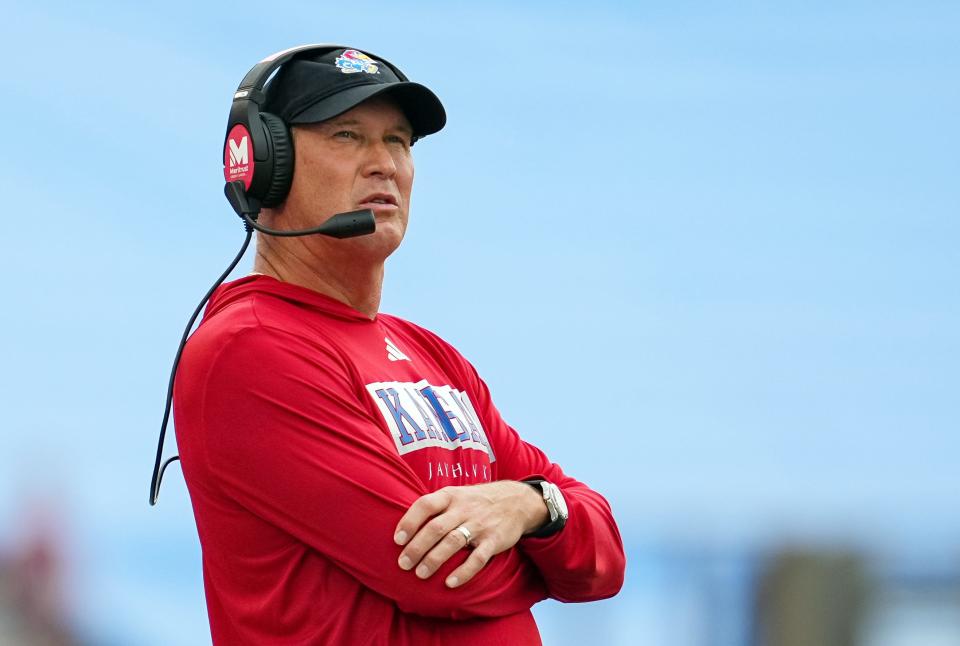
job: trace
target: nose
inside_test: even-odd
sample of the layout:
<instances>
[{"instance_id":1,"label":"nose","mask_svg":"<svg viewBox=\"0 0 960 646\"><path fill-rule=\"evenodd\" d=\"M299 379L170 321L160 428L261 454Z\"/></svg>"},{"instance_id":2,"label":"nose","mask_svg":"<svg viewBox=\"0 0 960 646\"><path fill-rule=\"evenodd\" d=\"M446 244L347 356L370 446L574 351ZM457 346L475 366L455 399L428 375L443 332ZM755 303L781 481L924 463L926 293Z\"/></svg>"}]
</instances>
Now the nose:
<instances>
[{"instance_id":1,"label":"nose","mask_svg":"<svg viewBox=\"0 0 960 646\"><path fill-rule=\"evenodd\" d=\"M397 165L390 148L383 141L376 141L368 144L364 170L365 176L381 176L387 178L392 178L396 175L397 169Z\"/></svg>"}]
</instances>

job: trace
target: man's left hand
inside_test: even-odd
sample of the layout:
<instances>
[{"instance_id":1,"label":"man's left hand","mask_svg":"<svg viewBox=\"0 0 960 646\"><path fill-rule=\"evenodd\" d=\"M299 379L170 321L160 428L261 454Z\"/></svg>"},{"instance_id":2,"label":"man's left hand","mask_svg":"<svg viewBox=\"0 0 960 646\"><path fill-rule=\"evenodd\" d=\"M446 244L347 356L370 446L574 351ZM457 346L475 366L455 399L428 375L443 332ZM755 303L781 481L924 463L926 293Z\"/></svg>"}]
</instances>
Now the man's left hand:
<instances>
[{"instance_id":1,"label":"man's left hand","mask_svg":"<svg viewBox=\"0 0 960 646\"><path fill-rule=\"evenodd\" d=\"M453 587L464 584L479 572L493 556L514 546L524 534L534 531L546 523L550 516L542 497L533 487L518 481L505 480L477 485L445 487L419 498L403 516L397 526L394 539L397 544L405 546L398 560L399 567L406 570L414 569L419 578L426 579L451 557L469 544L474 548L467 560L447 577L446 586ZM462 526L466 531L458 530Z\"/></svg>"}]
</instances>

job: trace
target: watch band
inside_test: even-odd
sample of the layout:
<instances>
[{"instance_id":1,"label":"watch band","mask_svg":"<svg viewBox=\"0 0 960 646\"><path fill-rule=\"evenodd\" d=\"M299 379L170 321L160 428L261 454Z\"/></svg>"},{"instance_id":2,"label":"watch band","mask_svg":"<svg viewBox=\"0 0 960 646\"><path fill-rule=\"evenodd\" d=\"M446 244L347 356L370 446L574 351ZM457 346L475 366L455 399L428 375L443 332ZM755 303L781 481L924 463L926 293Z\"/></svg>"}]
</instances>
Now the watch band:
<instances>
[{"instance_id":1,"label":"watch band","mask_svg":"<svg viewBox=\"0 0 960 646\"><path fill-rule=\"evenodd\" d=\"M561 530L565 526L568 516L567 508L559 488L543 479L533 479L521 481L536 489L543 497L551 519L536 531L526 534L526 537L542 538L552 536Z\"/></svg>"}]
</instances>

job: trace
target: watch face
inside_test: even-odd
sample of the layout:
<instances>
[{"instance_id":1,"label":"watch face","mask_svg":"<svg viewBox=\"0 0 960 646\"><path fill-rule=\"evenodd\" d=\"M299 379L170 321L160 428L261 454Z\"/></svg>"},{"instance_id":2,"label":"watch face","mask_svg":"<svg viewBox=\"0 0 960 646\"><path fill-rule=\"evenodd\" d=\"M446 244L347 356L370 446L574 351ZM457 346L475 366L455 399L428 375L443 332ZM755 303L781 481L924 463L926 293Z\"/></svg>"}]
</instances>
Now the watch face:
<instances>
[{"instance_id":1,"label":"watch face","mask_svg":"<svg viewBox=\"0 0 960 646\"><path fill-rule=\"evenodd\" d=\"M559 488L555 484L545 482L543 487L549 488L548 501L554 504L547 507L550 508L552 521L556 516L553 512L555 506L557 514L565 520L568 518L568 510L563 496Z\"/></svg>"}]
</instances>

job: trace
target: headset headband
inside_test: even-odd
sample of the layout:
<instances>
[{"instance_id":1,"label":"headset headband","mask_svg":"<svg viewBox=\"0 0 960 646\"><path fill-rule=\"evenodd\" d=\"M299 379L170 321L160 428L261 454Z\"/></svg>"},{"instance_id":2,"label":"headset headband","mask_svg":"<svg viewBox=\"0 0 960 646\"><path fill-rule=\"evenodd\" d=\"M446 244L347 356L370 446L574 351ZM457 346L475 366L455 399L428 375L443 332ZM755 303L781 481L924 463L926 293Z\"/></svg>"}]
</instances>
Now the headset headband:
<instances>
[{"instance_id":1,"label":"headset headband","mask_svg":"<svg viewBox=\"0 0 960 646\"><path fill-rule=\"evenodd\" d=\"M243 78L234 95L234 100L244 99L251 100L259 104L263 100L262 91L263 87L270 76L281 65L300 53L312 50L329 50L343 47L335 44L313 44L294 47L279 51L266 57L257 63Z\"/></svg>"}]
</instances>

